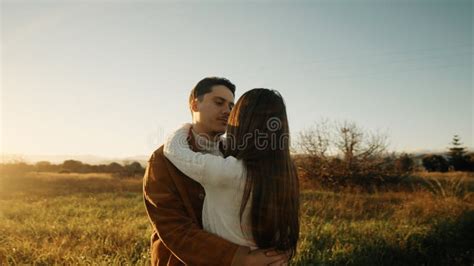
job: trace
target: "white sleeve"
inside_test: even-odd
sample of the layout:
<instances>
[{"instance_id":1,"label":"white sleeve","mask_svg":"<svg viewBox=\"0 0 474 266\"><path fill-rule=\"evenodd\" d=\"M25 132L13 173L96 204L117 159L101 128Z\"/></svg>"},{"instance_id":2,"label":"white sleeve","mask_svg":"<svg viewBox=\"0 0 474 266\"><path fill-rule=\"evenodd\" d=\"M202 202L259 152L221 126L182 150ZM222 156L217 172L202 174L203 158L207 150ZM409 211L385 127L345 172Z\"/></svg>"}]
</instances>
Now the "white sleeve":
<instances>
[{"instance_id":1,"label":"white sleeve","mask_svg":"<svg viewBox=\"0 0 474 266\"><path fill-rule=\"evenodd\" d=\"M191 125L189 124L185 124L170 135L164 145L164 155L181 171L186 175L203 185L209 185L220 186L233 185L236 183L230 182L241 178L245 173L245 168L243 162L231 156L224 158L220 156L209 154L205 154L192 151L189 145L187 138Z\"/></svg>"}]
</instances>

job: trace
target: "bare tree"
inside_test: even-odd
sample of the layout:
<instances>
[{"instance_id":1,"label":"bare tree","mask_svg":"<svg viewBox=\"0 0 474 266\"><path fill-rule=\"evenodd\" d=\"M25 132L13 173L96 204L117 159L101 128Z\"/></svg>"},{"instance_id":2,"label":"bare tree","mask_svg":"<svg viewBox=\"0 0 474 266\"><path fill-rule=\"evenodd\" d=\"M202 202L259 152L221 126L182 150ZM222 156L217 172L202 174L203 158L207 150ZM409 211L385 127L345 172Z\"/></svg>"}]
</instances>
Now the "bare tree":
<instances>
[{"instance_id":1,"label":"bare tree","mask_svg":"<svg viewBox=\"0 0 474 266\"><path fill-rule=\"evenodd\" d=\"M310 176L317 176L325 179L330 178L328 169L329 165L328 155L331 143L331 134L328 120L324 120L300 132L297 146L304 155L299 158L300 163L297 165Z\"/></svg>"},{"instance_id":2,"label":"bare tree","mask_svg":"<svg viewBox=\"0 0 474 266\"><path fill-rule=\"evenodd\" d=\"M374 133L360 127L353 122L331 123L327 120L323 120L312 127L302 131L299 135L298 143L299 151L303 154L299 156L298 164L299 168L309 176L315 177L324 184L344 185L349 183L366 184L381 183L396 180L401 176L397 166L397 159L396 155L388 153L387 135L378 132Z\"/></svg>"},{"instance_id":3,"label":"bare tree","mask_svg":"<svg viewBox=\"0 0 474 266\"><path fill-rule=\"evenodd\" d=\"M330 126L328 120L324 120L299 133L299 140L298 144L300 149L304 151L305 153L323 158L326 158L328 152L331 144L331 139Z\"/></svg>"}]
</instances>

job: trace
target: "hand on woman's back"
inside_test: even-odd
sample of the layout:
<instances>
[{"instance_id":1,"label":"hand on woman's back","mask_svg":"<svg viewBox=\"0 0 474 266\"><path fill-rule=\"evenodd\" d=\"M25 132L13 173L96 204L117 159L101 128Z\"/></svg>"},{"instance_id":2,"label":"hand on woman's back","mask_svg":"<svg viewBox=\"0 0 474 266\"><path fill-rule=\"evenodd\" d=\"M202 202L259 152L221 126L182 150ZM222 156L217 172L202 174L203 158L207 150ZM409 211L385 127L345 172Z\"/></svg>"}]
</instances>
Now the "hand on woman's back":
<instances>
[{"instance_id":1,"label":"hand on woman's back","mask_svg":"<svg viewBox=\"0 0 474 266\"><path fill-rule=\"evenodd\" d=\"M240 247L236 254L236 259L235 257L232 266L237 266L270 265L274 266L287 265L289 258L289 253L284 253L278 252L273 249L259 249L252 251L247 247Z\"/></svg>"}]
</instances>

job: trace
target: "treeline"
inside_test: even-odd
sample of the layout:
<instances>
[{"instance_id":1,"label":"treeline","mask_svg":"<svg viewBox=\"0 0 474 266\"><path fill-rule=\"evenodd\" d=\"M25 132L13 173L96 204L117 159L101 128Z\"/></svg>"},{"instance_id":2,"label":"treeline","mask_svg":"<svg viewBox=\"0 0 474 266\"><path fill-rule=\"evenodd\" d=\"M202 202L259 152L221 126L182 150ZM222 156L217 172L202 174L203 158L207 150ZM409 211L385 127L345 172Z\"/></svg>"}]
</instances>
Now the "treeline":
<instances>
[{"instance_id":1,"label":"treeline","mask_svg":"<svg viewBox=\"0 0 474 266\"><path fill-rule=\"evenodd\" d=\"M2 164L0 164L0 173L7 174L33 172L47 172L70 173L109 173L116 177L124 178L125 177L143 177L145 169L139 162L134 162L121 164L114 162L107 164L92 165L75 160L67 160L60 164L54 164L47 161L41 161L34 164L29 164L22 162L17 162Z\"/></svg>"},{"instance_id":2,"label":"treeline","mask_svg":"<svg viewBox=\"0 0 474 266\"><path fill-rule=\"evenodd\" d=\"M355 185L367 188L373 186L392 184L398 184L415 171L426 170L430 171L447 170L467 171L473 169L474 161L473 154L467 155L465 149L461 145L457 136L457 141L450 150L449 159L435 155L429 155L421 160L409 154L404 153L400 154L388 151L388 138L386 134L376 133L365 130L353 122L331 122L326 120L315 124L314 126L301 132L297 139L295 162L302 176L317 182L323 186L336 188L343 186Z\"/></svg>"},{"instance_id":3,"label":"treeline","mask_svg":"<svg viewBox=\"0 0 474 266\"><path fill-rule=\"evenodd\" d=\"M448 151L444 154L434 154L426 155L422 160L423 165L426 170L430 172L436 172L459 171L474 171L474 153L468 153L465 147L463 147L459 136L455 135L451 143L451 146Z\"/></svg>"}]
</instances>

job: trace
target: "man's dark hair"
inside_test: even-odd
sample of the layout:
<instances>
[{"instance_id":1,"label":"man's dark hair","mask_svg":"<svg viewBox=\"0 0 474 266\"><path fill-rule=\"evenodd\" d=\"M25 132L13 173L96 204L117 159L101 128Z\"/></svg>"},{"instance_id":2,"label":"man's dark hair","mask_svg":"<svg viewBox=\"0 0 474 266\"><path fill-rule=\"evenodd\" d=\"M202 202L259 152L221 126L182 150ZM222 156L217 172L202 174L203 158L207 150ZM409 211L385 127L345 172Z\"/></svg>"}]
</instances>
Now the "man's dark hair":
<instances>
[{"instance_id":1,"label":"man's dark hair","mask_svg":"<svg viewBox=\"0 0 474 266\"><path fill-rule=\"evenodd\" d=\"M216 77L206 77L197 83L193 89L191 91L189 99L189 103L191 106L191 104L194 99L199 99L197 100L202 101L204 95L211 92L212 91L212 87L218 85L222 85L228 88L232 93L235 97L235 90L236 88L234 84L227 79L226 78Z\"/></svg>"}]
</instances>

